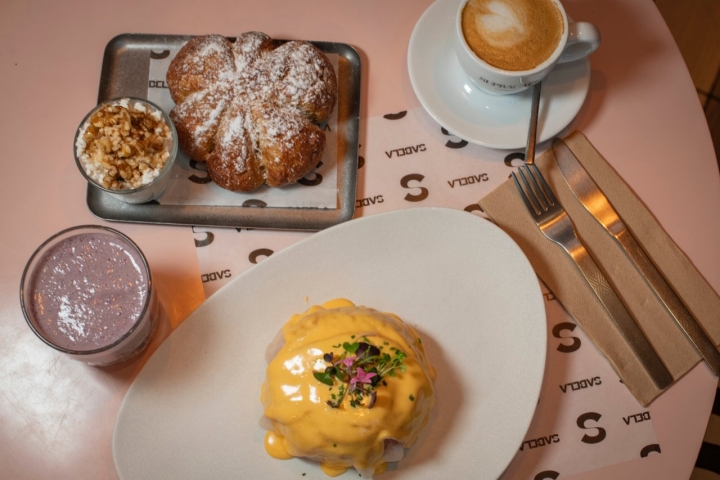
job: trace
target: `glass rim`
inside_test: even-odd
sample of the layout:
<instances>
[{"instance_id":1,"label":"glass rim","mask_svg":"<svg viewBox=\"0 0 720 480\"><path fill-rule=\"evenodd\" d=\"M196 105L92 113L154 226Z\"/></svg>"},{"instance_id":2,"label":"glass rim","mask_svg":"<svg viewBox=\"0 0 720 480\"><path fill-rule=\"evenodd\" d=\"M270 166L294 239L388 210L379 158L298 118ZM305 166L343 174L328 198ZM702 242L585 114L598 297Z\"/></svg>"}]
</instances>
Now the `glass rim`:
<instances>
[{"instance_id":1,"label":"glass rim","mask_svg":"<svg viewBox=\"0 0 720 480\"><path fill-rule=\"evenodd\" d=\"M83 176L91 186L109 194L120 195L126 195L143 191L149 188L162 178L168 174L177 157L179 147L177 129L167 113L155 103L149 100L137 97L129 96L119 96L99 103L88 112L82 120L76 130L73 140L73 155L77 166ZM159 175L149 183L133 189L109 189L99 184L87 174L77 154L77 149L76 144L82 128L91 116L103 106L123 100L124 99L134 102L141 102L149 105L159 112L170 129L173 144L169 152L169 157L167 161Z\"/></svg>"},{"instance_id":2,"label":"glass rim","mask_svg":"<svg viewBox=\"0 0 720 480\"><path fill-rule=\"evenodd\" d=\"M120 345L137 330L148 312L152 301L153 289L151 272L145 255L136 243L125 234L112 228L93 224L86 224L67 228L56 233L48 238L36 249L28 260L22 274L20 285L20 300L21 308L27 324L39 339L52 348L66 354L81 356L85 356L103 353ZM130 244L139 254L145 270L147 279L147 293L143 308L138 318L128 331L115 341L105 346L91 350L74 350L65 348L55 344L41 334L32 322L25 303L25 283L29 273L31 276L34 271L29 272L30 266L39 255L58 238L70 232L83 229L98 230L116 235Z\"/></svg>"}]
</instances>

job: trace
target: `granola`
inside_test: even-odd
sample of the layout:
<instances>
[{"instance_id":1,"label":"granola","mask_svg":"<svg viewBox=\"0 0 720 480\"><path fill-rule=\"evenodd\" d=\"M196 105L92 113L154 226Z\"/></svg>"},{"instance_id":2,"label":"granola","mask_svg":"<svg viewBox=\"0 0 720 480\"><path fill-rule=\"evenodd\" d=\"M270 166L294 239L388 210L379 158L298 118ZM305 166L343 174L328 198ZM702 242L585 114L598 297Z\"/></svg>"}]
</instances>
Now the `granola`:
<instances>
[{"instance_id":1,"label":"granola","mask_svg":"<svg viewBox=\"0 0 720 480\"><path fill-rule=\"evenodd\" d=\"M162 171L170 156L168 145L172 142L171 131L161 112L144 103L127 99L122 99L116 102L103 105L81 126L76 143L76 154L87 175L98 184L108 189L117 190L135 189L152 182Z\"/></svg>"}]
</instances>

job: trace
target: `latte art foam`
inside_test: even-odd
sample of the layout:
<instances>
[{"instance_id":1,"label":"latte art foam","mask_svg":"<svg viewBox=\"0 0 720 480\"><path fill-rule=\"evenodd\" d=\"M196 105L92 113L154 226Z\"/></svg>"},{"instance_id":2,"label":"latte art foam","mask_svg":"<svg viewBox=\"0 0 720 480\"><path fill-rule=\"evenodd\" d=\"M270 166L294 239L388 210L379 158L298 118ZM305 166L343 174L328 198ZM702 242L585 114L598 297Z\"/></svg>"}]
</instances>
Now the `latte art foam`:
<instances>
[{"instance_id":1,"label":"latte art foam","mask_svg":"<svg viewBox=\"0 0 720 480\"><path fill-rule=\"evenodd\" d=\"M475 14L475 29L493 47L505 48L510 47L522 41L526 35L524 12L512 8L502 0L492 1L487 3L487 13L481 13Z\"/></svg>"},{"instance_id":2,"label":"latte art foam","mask_svg":"<svg viewBox=\"0 0 720 480\"><path fill-rule=\"evenodd\" d=\"M495 67L514 71L530 70L549 58L559 43L564 30L562 15L552 0L470 0L464 8L462 14L462 32L469 46L478 57Z\"/></svg>"}]
</instances>

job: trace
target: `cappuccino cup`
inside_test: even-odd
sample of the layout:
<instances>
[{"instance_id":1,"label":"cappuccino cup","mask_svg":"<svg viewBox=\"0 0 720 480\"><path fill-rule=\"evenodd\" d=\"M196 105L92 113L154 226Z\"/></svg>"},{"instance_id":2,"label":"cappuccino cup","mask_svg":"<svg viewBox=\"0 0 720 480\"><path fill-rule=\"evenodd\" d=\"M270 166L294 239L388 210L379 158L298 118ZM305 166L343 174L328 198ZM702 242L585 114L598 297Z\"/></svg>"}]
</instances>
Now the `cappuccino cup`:
<instances>
[{"instance_id":1,"label":"cappuccino cup","mask_svg":"<svg viewBox=\"0 0 720 480\"><path fill-rule=\"evenodd\" d=\"M587 56L598 48L601 40L599 31L593 24L584 22L569 23L566 12L559 0L464 0L460 3L455 24L454 39L455 52L462 68L478 88L493 94L513 94L524 90L543 80L558 63L570 62Z\"/></svg>"}]
</instances>

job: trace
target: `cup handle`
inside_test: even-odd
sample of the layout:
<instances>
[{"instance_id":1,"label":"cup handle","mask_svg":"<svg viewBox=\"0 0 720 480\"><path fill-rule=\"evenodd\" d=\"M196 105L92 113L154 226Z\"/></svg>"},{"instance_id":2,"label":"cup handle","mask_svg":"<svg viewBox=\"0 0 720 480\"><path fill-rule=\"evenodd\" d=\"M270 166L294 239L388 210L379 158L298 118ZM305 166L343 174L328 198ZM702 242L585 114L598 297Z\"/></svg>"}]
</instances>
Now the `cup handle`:
<instances>
[{"instance_id":1,"label":"cup handle","mask_svg":"<svg viewBox=\"0 0 720 480\"><path fill-rule=\"evenodd\" d=\"M594 52L599 46L601 42L601 38L599 30L593 24L586 22L568 23L568 40L564 49L557 63L564 63L574 61L582 58Z\"/></svg>"}]
</instances>

